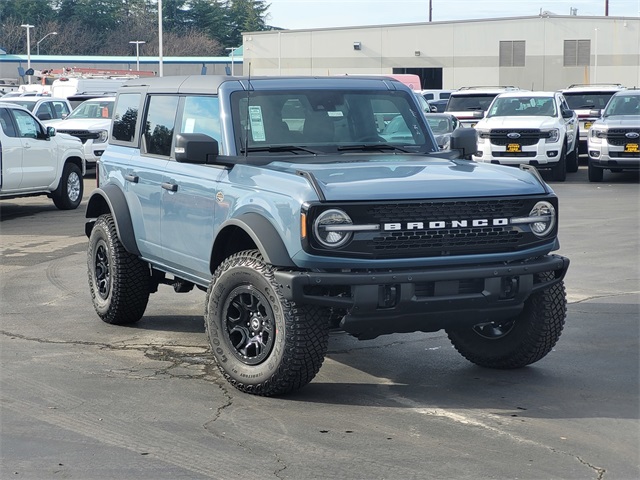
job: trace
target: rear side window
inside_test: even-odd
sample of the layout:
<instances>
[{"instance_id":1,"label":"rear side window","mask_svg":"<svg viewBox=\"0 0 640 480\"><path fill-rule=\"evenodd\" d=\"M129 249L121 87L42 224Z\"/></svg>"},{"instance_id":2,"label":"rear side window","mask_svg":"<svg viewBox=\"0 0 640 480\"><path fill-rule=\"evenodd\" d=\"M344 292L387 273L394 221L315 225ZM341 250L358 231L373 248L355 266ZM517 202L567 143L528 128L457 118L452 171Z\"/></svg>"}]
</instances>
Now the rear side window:
<instances>
[{"instance_id":1,"label":"rear side window","mask_svg":"<svg viewBox=\"0 0 640 480\"><path fill-rule=\"evenodd\" d=\"M149 100L146 117L144 124L144 137L145 152L153 155L170 156L179 96L170 96L156 95L149 97Z\"/></svg>"},{"instance_id":2,"label":"rear side window","mask_svg":"<svg viewBox=\"0 0 640 480\"><path fill-rule=\"evenodd\" d=\"M0 109L0 127L8 137L15 137L17 136L10 113L7 109Z\"/></svg>"},{"instance_id":3,"label":"rear side window","mask_svg":"<svg viewBox=\"0 0 640 480\"><path fill-rule=\"evenodd\" d=\"M126 142L133 142L135 135L135 129L138 116L138 112L140 97L140 93L133 93L131 94L123 94L119 95L117 104L115 108L115 113L113 121L112 138L119 141Z\"/></svg>"}]
</instances>

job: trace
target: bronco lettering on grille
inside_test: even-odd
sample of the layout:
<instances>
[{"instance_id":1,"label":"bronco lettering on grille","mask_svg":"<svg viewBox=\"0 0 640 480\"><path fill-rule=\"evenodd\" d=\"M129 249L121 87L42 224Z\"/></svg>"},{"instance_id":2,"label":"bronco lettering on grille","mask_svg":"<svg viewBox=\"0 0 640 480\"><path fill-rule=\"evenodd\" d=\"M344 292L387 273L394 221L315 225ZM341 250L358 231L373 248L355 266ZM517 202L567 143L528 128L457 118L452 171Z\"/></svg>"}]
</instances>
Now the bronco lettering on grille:
<instances>
[{"instance_id":1,"label":"bronco lettering on grille","mask_svg":"<svg viewBox=\"0 0 640 480\"><path fill-rule=\"evenodd\" d=\"M509 218L497 218L495 219L454 220L443 220L426 222L388 223L383 223L383 230L386 231L413 230L434 229L455 228L481 227L496 226L505 226L509 225Z\"/></svg>"}]
</instances>

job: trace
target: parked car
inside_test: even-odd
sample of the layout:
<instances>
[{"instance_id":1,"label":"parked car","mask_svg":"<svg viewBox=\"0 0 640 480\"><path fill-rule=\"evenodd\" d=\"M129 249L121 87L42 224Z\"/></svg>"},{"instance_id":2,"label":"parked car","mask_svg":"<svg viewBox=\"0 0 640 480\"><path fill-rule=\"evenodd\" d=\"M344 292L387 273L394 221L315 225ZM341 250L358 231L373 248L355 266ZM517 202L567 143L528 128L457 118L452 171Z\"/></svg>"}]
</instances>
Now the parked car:
<instances>
[{"instance_id":1,"label":"parked car","mask_svg":"<svg viewBox=\"0 0 640 480\"><path fill-rule=\"evenodd\" d=\"M613 95L618 92L626 88L620 84L599 84L573 84L562 90L562 92L570 108L575 111L578 117L580 126L579 149L579 153L587 153L587 147L589 130L594 121L598 120L598 115L591 114L595 110L603 110Z\"/></svg>"},{"instance_id":2,"label":"parked car","mask_svg":"<svg viewBox=\"0 0 640 480\"><path fill-rule=\"evenodd\" d=\"M601 111L593 110L590 115L598 118L592 125L589 131L588 142L588 174L590 182L602 182L605 168L614 172L625 170L640 170L640 90L632 89L620 91L613 95L599 117Z\"/></svg>"},{"instance_id":3,"label":"parked car","mask_svg":"<svg viewBox=\"0 0 640 480\"><path fill-rule=\"evenodd\" d=\"M27 196L48 195L57 207L64 210L77 208L81 202L83 193L83 176L85 172L85 165L81 142L77 138L62 134L58 135L53 127L46 127L24 107L3 101L0 105L0 199L7 199Z\"/></svg>"},{"instance_id":4,"label":"parked car","mask_svg":"<svg viewBox=\"0 0 640 480\"><path fill-rule=\"evenodd\" d=\"M450 149L451 136L455 130L462 127L461 123L455 116L444 113L431 113L426 115L427 121L437 141L440 150L446 150Z\"/></svg>"},{"instance_id":5,"label":"parked car","mask_svg":"<svg viewBox=\"0 0 640 480\"><path fill-rule=\"evenodd\" d=\"M90 296L99 319L110 324L133 324L142 318L152 294L165 284L178 293L198 289L205 291L204 323L212 354L224 379L242 392L267 396L283 394L303 387L318 373L327 351L330 327L338 328L364 341L384 334L445 330L455 349L472 362L488 368L513 369L534 363L552 351L563 329L566 312L566 296L563 281L570 260L551 252L558 249L558 198L533 167L519 169L475 163L465 158L477 149L474 129L458 129L452 134L450 151L439 151L413 91L397 80L354 76L257 78L195 75L132 80L118 90L108 148L100 160L97 183L86 208L87 262ZM407 123L409 135L391 141L380 137L387 117Z\"/></svg>"},{"instance_id":6,"label":"parked car","mask_svg":"<svg viewBox=\"0 0 640 480\"><path fill-rule=\"evenodd\" d=\"M49 124L55 127L58 132L72 135L80 139L83 145L85 159L88 167L94 166L103 153L107 145L115 97L103 97L87 100L74 109L69 116L62 120Z\"/></svg>"},{"instance_id":7,"label":"parked car","mask_svg":"<svg viewBox=\"0 0 640 480\"><path fill-rule=\"evenodd\" d=\"M441 113L445 112L446 106L448 102L448 99L444 99L442 100L427 100L427 102L430 108L430 111L434 113Z\"/></svg>"},{"instance_id":8,"label":"parked car","mask_svg":"<svg viewBox=\"0 0 640 480\"><path fill-rule=\"evenodd\" d=\"M58 98L47 96L39 96L35 95L16 96L10 97L5 96L0 98L0 102L10 102L22 106L31 112L40 120L45 124L49 124L53 121L63 119L70 113L72 109L70 103L64 98Z\"/></svg>"},{"instance_id":9,"label":"parked car","mask_svg":"<svg viewBox=\"0 0 640 480\"><path fill-rule=\"evenodd\" d=\"M478 146L476 154L472 157L475 161L517 166L524 164L533 165L541 169L551 169L555 180L564 182L567 172L576 172L578 168L578 143L579 129L577 115L568 106L561 92L520 92L499 93L490 106L486 115L475 127L478 134Z\"/></svg>"},{"instance_id":10,"label":"parked car","mask_svg":"<svg viewBox=\"0 0 640 480\"><path fill-rule=\"evenodd\" d=\"M449 96L455 90L435 89L424 89L420 91L420 92L423 97L428 101L437 100L448 100Z\"/></svg>"},{"instance_id":11,"label":"parked car","mask_svg":"<svg viewBox=\"0 0 640 480\"><path fill-rule=\"evenodd\" d=\"M509 86L471 86L469 87L463 87L451 93L447 104L444 111L457 117L465 127L475 127L477 122L483 118L484 114L495 97L500 93L512 91L520 91L519 87Z\"/></svg>"}]
</instances>

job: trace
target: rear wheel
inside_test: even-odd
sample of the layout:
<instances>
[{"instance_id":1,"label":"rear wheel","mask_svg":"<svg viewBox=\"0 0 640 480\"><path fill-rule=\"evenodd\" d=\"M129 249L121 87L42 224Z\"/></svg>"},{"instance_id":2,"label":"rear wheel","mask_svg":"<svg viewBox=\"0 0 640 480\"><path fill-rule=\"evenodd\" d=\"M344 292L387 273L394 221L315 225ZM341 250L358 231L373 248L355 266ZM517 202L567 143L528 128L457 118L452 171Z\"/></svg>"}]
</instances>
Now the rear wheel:
<instances>
[{"instance_id":1,"label":"rear wheel","mask_svg":"<svg viewBox=\"0 0 640 480\"><path fill-rule=\"evenodd\" d=\"M213 354L219 368L226 379L238 390L248 393L266 396L283 394L300 388L310 382L320 369L328 347L329 320L326 309L307 305L298 305L288 301L281 295L273 274L275 269L265 262L258 251L251 250L235 254L225 260L216 270L207 293L205 312L205 325Z\"/></svg>"},{"instance_id":2,"label":"rear wheel","mask_svg":"<svg viewBox=\"0 0 640 480\"><path fill-rule=\"evenodd\" d=\"M483 323L470 327L446 330L450 340L459 353L472 362L480 366L499 369L511 369L523 367L539 360L548 354L556 343L563 329L566 315L566 296L564 284L560 282L542 291L535 293L526 301L522 312L518 316L504 321ZM543 277L549 279L554 273L544 273Z\"/></svg>"}]
</instances>

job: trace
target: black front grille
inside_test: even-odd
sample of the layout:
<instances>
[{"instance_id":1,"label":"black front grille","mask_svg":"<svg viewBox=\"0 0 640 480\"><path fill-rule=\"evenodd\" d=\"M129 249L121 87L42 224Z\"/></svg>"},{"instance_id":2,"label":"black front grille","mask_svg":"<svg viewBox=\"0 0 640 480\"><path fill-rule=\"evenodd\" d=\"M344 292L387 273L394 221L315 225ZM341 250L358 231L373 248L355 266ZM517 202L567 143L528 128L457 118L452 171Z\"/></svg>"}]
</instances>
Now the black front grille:
<instances>
[{"instance_id":1,"label":"black front grille","mask_svg":"<svg viewBox=\"0 0 640 480\"><path fill-rule=\"evenodd\" d=\"M626 129L621 128L619 129L609 129L606 134L607 140L610 145L619 146L623 146L629 143L638 143L638 138L632 139L627 138L626 135L628 133L635 133L640 134L640 129L634 129L630 128Z\"/></svg>"},{"instance_id":2,"label":"black front grille","mask_svg":"<svg viewBox=\"0 0 640 480\"><path fill-rule=\"evenodd\" d=\"M548 134L542 132L538 129L492 129L489 134L491 144L499 146L504 146L516 143L522 146L527 146L536 145L541 138L545 138ZM521 135L517 138L509 138L508 134L516 134Z\"/></svg>"},{"instance_id":3,"label":"black front grille","mask_svg":"<svg viewBox=\"0 0 640 480\"><path fill-rule=\"evenodd\" d=\"M311 206L307 215L308 223L307 231L313 231L313 220L323 211L329 208L343 209L349 215L354 225L378 226L365 231L355 231L351 241L341 248L333 250L324 248L312 238L305 246L306 250L316 254L336 256L353 256L363 258L381 258L438 257L442 256L504 252L512 252L549 241L549 238L542 240L532 234L527 224L510 224L509 218L528 216L536 202L542 198L520 197L503 197L498 199L463 199L419 202L359 203L336 205L319 204ZM543 197L555 205L555 197Z\"/></svg>"},{"instance_id":4,"label":"black front grille","mask_svg":"<svg viewBox=\"0 0 640 480\"><path fill-rule=\"evenodd\" d=\"M98 139L100 135L96 132L92 132L84 130L57 130L59 133L63 133L71 135L76 137L80 139L84 145L88 139Z\"/></svg>"},{"instance_id":5,"label":"black front grille","mask_svg":"<svg viewBox=\"0 0 640 480\"><path fill-rule=\"evenodd\" d=\"M535 152L492 152L492 156L495 157L522 157L526 158L531 157L535 157L537 153Z\"/></svg>"},{"instance_id":6,"label":"black front grille","mask_svg":"<svg viewBox=\"0 0 640 480\"><path fill-rule=\"evenodd\" d=\"M609 156L612 158L640 158L640 153L636 152L609 152Z\"/></svg>"}]
</instances>

